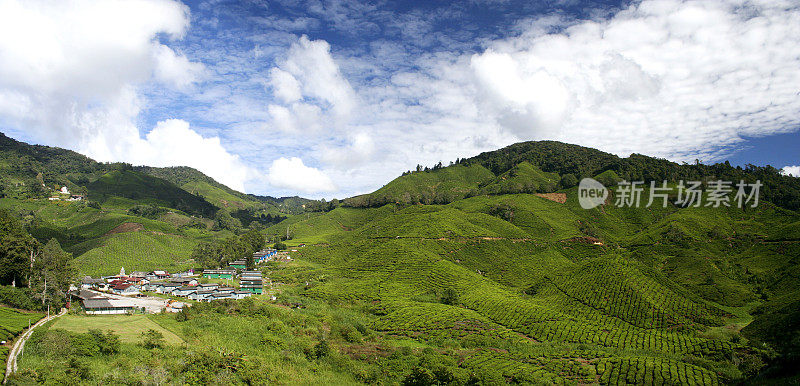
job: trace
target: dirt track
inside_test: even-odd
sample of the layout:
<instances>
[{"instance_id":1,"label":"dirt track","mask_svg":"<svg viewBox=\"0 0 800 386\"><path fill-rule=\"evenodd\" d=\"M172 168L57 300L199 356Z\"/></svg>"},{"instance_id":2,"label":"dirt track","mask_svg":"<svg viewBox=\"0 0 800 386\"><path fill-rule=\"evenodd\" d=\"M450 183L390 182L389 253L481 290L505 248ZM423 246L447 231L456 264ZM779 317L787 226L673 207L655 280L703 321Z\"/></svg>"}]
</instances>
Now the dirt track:
<instances>
[{"instance_id":1,"label":"dirt track","mask_svg":"<svg viewBox=\"0 0 800 386\"><path fill-rule=\"evenodd\" d=\"M24 346L27 340L31 335L35 328L49 321L66 314L68 309L62 309L60 313L42 319L28 329L18 337L9 353L4 380L4 384L7 382L8 376L17 371L17 358L24 350Z\"/></svg>"}]
</instances>

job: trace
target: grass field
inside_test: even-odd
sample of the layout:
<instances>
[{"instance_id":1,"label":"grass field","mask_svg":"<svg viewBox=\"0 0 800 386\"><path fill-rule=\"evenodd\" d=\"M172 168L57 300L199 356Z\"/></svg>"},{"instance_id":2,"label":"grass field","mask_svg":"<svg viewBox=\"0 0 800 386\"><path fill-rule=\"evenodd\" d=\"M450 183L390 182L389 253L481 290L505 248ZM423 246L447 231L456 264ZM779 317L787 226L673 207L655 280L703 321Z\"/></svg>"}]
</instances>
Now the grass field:
<instances>
[{"instance_id":1,"label":"grass field","mask_svg":"<svg viewBox=\"0 0 800 386\"><path fill-rule=\"evenodd\" d=\"M88 316L66 315L57 319L55 323L50 327L53 329L62 329L73 332L82 333L88 332L91 329L98 329L104 331L110 330L119 335L122 341L128 343L138 343L142 341L142 333L152 329L162 333L165 341L169 344L179 344L184 341L175 334L152 321L148 315L96 315Z\"/></svg>"}]
</instances>

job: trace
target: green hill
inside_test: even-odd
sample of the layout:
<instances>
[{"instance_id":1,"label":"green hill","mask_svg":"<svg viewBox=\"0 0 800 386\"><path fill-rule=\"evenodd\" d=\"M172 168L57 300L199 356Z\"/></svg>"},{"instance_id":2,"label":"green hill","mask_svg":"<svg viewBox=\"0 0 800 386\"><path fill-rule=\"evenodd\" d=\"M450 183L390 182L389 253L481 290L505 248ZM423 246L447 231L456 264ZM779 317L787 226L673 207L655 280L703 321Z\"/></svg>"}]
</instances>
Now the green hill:
<instances>
[{"instance_id":1,"label":"green hill","mask_svg":"<svg viewBox=\"0 0 800 386\"><path fill-rule=\"evenodd\" d=\"M679 164L640 155L623 158L584 147L546 141L521 143L441 167L407 173L369 194L322 205L303 199L248 196L232 191L190 168L133 168L118 165L85 184L90 198L103 204L100 209L85 204L16 198L1 199L0 205L24 220L28 231L41 241L54 237L73 255L82 273L97 275L127 270L182 269L192 266L191 252L200 242L235 238L233 231L212 231L209 220L195 220L185 214L209 215L219 206L248 213L294 213L260 232L271 238L284 238L292 259L260 266L272 284L270 294L243 301L196 305L179 319L167 314L153 317L185 340L192 350L150 350L147 355L156 363L191 364L195 354L247 357L247 372L211 373L244 379L252 374L280 374L271 382L426 384L732 384L782 379L798 355L797 304L800 292L800 241L797 236L799 179L780 176L773 167ZM765 184L758 208L679 206L673 197L649 207L619 207L612 203L622 193L612 186L619 180L760 180ZM588 211L579 205L576 180L594 176L612 189L610 201ZM118 355L119 372L133 372L141 362L124 353ZM126 209L142 203L169 209L155 217ZM130 345L126 350L139 353L144 348ZM196 363L212 363L208 356Z\"/></svg>"},{"instance_id":2,"label":"green hill","mask_svg":"<svg viewBox=\"0 0 800 386\"><path fill-rule=\"evenodd\" d=\"M390 203L423 203L428 204L449 202L472 195L476 194L479 186L492 180L495 175L480 165L468 166L457 165L430 171L422 171L411 173L396 179L374 192L369 194L354 197L344 200L345 205L357 207L374 206L380 206Z\"/></svg>"},{"instance_id":3,"label":"green hill","mask_svg":"<svg viewBox=\"0 0 800 386\"><path fill-rule=\"evenodd\" d=\"M552 141L531 141L516 144L470 158L460 159L453 165L445 167L438 165L432 169L418 167L416 171L408 171L375 192L343 200L345 205L356 207L382 206L387 203L402 203L443 204L479 194L544 193L574 186L574 182L586 177L596 177L607 186L612 186L620 180L633 181L701 181L705 183L716 180L753 183L758 180L765 185L761 190L761 198L784 208L795 210L800 209L800 179L782 175L773 167L748 165L744 168L722 163L710 165L698 164L682 164L638 154L623 158L594 149Z\"/></svg>"},{"instance_id":4,"label":"green hill","mask_svg":"<svg viewBox=\"0 0 800 386\"><path fill-rule=\"evenodd\" d=\"M199 196L191 194L177 186L165 180L129 170L115 170L105 174L87 186L89 199L103 203L113 197L127 198L138 203L144 203L177 209L187 213L209 217L213 215L216 210L214 206Z\"/></svg>"},{"instance_id":5,"label":"green hill","mask_svg":"<svg viewBox=\"0 0 800 386\"><path fill-rule=\"evenodd\" d=\"M387 205L380 208L339 208L330 212L287 221L271 228L277 235L289 228L293 244L308 243L292 255L313 265L286 274L308 282L305 295L336 303L367 302L378 318L371 327L388 335L409 337L434 346L487 347L501 351L486 350L469 353L461 366L503 374L509 380L532 372L538 380L563 378L586 383L596 382L570 373L556 358L578 358L580 363L590 363L600 381L615 384L621 379L638 384L657 382L709 384L735 382L755 375L769 359L763 346L748 345L746 335L784 353L796 353L796 346L779 344L772 338L782 326L796 332L789 299L800 291L788 278L798 271L797 246L790 229L800 214L763 202L757 209L676 207L672 202L647 208L622 208L609 204L587 211L578 206L576 188L560 190L567 196L563 204L530 194L494 194L454 200L444 205ZM405 175L369 196L402 194L402 187L415 181L428 183L411 191L418 192L469 168L461 166ZM484 187L515 179L552 183L556 177L524 162L483 183ZM534 351L527 339L550 344L549 349ZM741 320L754 320L740 335ZM616 170L606 170L601 178L615 178ZM751 315L747 311L759 303L764 305ZM461 181L461 186L475 186L473 181ZM447 180L451 187L460 182Z\"/></svg>"}]
</instances>

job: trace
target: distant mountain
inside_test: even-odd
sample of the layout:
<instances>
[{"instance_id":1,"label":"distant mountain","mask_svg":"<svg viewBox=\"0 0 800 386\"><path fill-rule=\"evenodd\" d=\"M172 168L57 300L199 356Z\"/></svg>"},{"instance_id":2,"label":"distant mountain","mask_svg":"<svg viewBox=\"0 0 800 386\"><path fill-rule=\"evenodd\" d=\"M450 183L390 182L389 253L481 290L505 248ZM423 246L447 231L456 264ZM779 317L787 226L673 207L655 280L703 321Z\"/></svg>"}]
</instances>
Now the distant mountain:
<instances>
[{"instance_id":1,"label":"distant mountain","mask_svg":"<svg viewBox=\"0 0 800 386\"><path fill-rule=\"evenodd\" d=\"M345 199L343 204L353 207L373 207L391 203L446 203L477 195L515 193L547 193L574 186L577 181L585 177L599 177L604 184L615 184L619 178L630 181L710 181L719 179L736 182L743 180L749 183L759 180L765 185L761 190L761 198L788 209L800 209L800 179L781 175L778 169L770 166L758 166L734 167L725 162L709 165L699 164L680 164L663 159L636 154L623 158L594 149L553 141L532 141L519 143L494 151L486 152L472 158L460 159L449 166L438 165L432 168L418 168L414 171L408 172L372 193Z\"/></svg>"},{"instance_id":2,"label":"distant mountain","mask_svg":"<svg viewBox=\"0 0 800 386\"><path fill-rule=\"evenodd\" d=\"M218 208L228 208L234 216L247 223L266 213L276 217L282 213L293 213L302 212L302 202L309 201L298 197L276 199L245 194L232 189L193 168L184 166L168 167L133 166L122 163L100 163L76 152L55 147L32 145L17 141L0 133L0 197L4 196L20 198L49 196L51 192L66 186L71 193L88 195L90 199L106 200L113 196L132 200L132 205L139 203L151 203L185 211L189 213L209 217Z\"/></svg>"}]
</instances>

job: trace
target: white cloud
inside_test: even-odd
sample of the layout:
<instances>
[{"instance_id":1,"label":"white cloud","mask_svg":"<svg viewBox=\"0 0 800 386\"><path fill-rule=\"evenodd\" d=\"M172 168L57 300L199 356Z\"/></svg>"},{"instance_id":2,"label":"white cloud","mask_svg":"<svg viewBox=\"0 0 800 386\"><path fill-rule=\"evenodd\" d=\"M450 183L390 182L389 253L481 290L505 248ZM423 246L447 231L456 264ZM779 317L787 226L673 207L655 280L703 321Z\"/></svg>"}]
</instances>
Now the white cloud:
<instances>
[{"instance_id":1,"label":"white cloud","mask_svg":"<svg viewBox=\"0 0 800 386\"><path fill-rule=\"evenodd\" d=\"M800 177L800 166L786 166L782 168L781 173L781 174L786 175L790 175L796 177Z\"/></svg>"},{"instance_id":2,"label":"white cloud","mask_svg":"<svg viewBox=\"0 0 800 386\"><path fill-rule=\"evenodd\" d=\"M177 119L170 119L156 123L156 127L146 135L144 140L136 141L127 159L131 162L145 163L154 166L189 166L202 171L209 176L222 183L234 189L241 191L245 190L244 183L258 173L243 164L238 156L230 154L221 144L218 137L205 138L191 129L188 122Z\"/></svg>"},{"instance_id":3,"label":"white cloud","mask_svg":"<svg viewBox=\"0 0 800 386\"><path fill-rule=\"evenodd\" d=\"M322 160L331 165L338 168L349 169L362 165L371 160L376 150L376 145L371 135L365 132L359 132L352 136L346 145L342 146L328 147L323 147Z\"/></svg>"},{"instance_id":4,"label":"white cloud","mask_svg":"<svg viewBox=\"0 0 800 386\"><path fill-rule=\"evenodd\" d=\"M286 103L291 103L300 100L302 97L300 84L295 77L291 74L278 68L272 68L270 72L270 84L273 88L275 95Z\"/></svg>"},{"instance_id":5,"label":"white cloud","mask_svg":"<svg viewBox=\"0 0 800 386\"><path fill-rule=\"evenodd\" d=\"M766 2L743 3L738 1L714 2L660 0L637 3L605 20L580 22L569 25L562 33L548 34L534 24L520 36L494 42L489 50L470 59L477 86L476 103L487 116L520 139L555 139L595 147L623 155L637 152L679 160L718 158L723 150L742 141L742 136L762 136L796 129L800 121L800 70L800 11L796 3Z\"/></svg>"},{"instance_id":6,"label":"white cloud","mask_svg":"<svg viewBox=\"0 0 800 386\"><path fill-rule=\"evenodd\" d=\"M158 80L182 89L196 82L198 78L202 75L204 68L203 64L191 62L184 56L176 54L173 50L166 46L161 44L157 44L153 51L156 63L155 70L155 75Z\"/></svg>"},{"instance_id":7,"label":"white cloud","mask_svg":"<svg viewBox=\"0 0 800 386\"><path fill-rule=\"evenodd\" d=\"M294 157L287 158L282 157L273 161L267 176L269 182L273 187L284 188L308 193L325 192L331 192L338 189L333 182L326 174L315 168L306 166L300 158Z\"/></svg>"},{"instance_id":8,"label":"white cloud","mask_svg":"<svg viewBox=\"0 0 800 386\"><path fill-rule=\"evenodd\" d=\"M56 2L0 0L0 114L22 131L42 142L75 149L102 161L120 161L157 166L192 166L235 189L243 190L245 182L254 172L223 148L218 137L204 138L190 128L187 122L174 119L162 120L142 139L135 123L145 102L137 89L153 80L179 88L186 88L197 80L204 70L203 65L188 60L185 56L158 42L157 36L164 33L174 39L182 37L189 24L189 8L179 2L166 0L111 0L102 2L78 0Z\"/></svg>"},{"instance_id":9,"label":"white cloud","mask_svg":"<svg viewBox=\"0 0 800 386\"><path fill-rule=\"evenodd\" d=\"M324 40L310 40L304 35L291 45L284 60L279 62L279 67L273 67L270 71L269 84L275 97L284 103L281 105L271 104L268 108L275 127L284 131L316 131L321 129L336 130L348 122L356 105L356 94L349 82L345 79L330 52L330 45Z\"/></svg>"}]
</instances>

